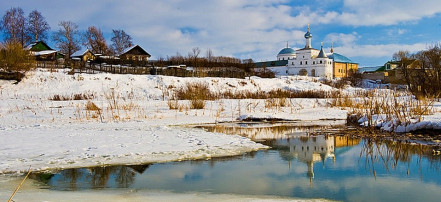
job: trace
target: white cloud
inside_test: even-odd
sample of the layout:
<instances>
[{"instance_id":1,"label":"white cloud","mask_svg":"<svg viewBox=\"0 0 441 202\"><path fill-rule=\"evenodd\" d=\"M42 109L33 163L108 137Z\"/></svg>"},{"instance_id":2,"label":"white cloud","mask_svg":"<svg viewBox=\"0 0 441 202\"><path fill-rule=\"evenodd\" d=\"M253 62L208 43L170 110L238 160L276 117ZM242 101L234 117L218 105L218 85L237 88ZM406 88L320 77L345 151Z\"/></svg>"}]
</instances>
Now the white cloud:
<instances>
[{"instance_id":1,"label":"white cloud","mask_svg":"<svg viewBox=\"0 0 441 202\"><path fill-rule=\"evenodd\" d=\"M367 57L371 58L380 57L392 57L392 54L401 50L407 50L411 52L416 52L427 48L428 44L422 43L417 43L413 44L395 44L373 45L361 45L349 44L345 46L334 47L334 50L339 53L349 57Z\"/></svg>"},{"instance_id":2,"label":"white cloud","mask_svg":"<svg viewBox=\"0 0 441 202\"><path fill-rule=\"evenodd\" d=\"M325 37L324 41L329 42L333 42L335 46L336 45L344 45L342 46L354 44L359 38L362 38L355 32L349 34L339 33L331 33L325 36Z\"/></svg>"},{"instance_id":3,"label":"white cloud","mask_svg":"<svg viewBox=\"0 0 441 202\"><path fill-rule=\"evenodd\" d=\"M100 27L103 32L111 32L111 29L123 29L134 38L134 42L144 47L155 58L162 56L173 55L179 52L184 56L194 47L200 47L203 53L208 47L217 55L235 56L243 58L252 58L256 60L266 59L270 60L275 59L277 52L286 45L287 39L291 47L300 48L304 46L304 27L310 22L313 26L320 25L337 24L360 26L387 25L405 22L412 22L441 12L441 7L437 0L427 0L423 3L412 0L361 0L325 0L330 4L344 4L339 10L322 10L309 5L297 5L298 2L286 0L215 0L209 1L201 0L121 1L88 0L62 1L56 4L48 0L30 1L24 0L0 1L0 7L5 8L20 6L28 13L34 9L40 10L54 30L58 29L58 22L62 20L70 20L80 25L83 30L92 25ZM350 56L358 54L369 55L389 55L394 52L384 53L390 45L384 45L386 50L380 48L380 45L356 45L360 38L358 33L354 32L349 34L335 33L328 34L324 41L332 41ZM399 35L403 34L408 30L398 29L390 32Z\"/></svg>"},{"instance_id":4,"label":"white cloud","mask_svg":"<svg viewBox=\"0 0 441 202\"><path fill-rule=\"evenodd\" d=\"M428 17L441 12L441 6L439 0L426 0L422 1L408 0L361 0L344 0L343 12L336 18L342 23L348 25L363 26L386 25L391 25L405 22L421 20L421 18Z\"/></svg>"}]
</instances>

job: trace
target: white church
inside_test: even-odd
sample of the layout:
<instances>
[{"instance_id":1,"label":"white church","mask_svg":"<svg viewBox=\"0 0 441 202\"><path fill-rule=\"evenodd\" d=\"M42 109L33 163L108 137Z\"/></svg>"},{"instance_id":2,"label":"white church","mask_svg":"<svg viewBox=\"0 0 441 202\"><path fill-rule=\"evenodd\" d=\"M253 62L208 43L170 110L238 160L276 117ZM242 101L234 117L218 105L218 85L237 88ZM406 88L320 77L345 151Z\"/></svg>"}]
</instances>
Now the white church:
<instances>
[{"instance_id":1,"label":"white church","mask_svg":"<svg viewBox=\"0 0 441 202\"><path fill-rule=\"evenodd\" d=\"M331 47L330 53L326 54L323 48L323 42L320 50L312 48L311 43L312 35L310 31L309 24L307 30L304 36L306 44L304 48L297 50L288 47L288 46L280 51L277 56L277 61L271 61L259 63L256 63L257 66L274 67L285 67L286 74L291 75L300 75L316 77L331 78L338 78L350 76L350 72L356 72L358 69L358 64L351 61L351 60L344 56L334 52L332 46Z\"/></svg>"}]
</instances>

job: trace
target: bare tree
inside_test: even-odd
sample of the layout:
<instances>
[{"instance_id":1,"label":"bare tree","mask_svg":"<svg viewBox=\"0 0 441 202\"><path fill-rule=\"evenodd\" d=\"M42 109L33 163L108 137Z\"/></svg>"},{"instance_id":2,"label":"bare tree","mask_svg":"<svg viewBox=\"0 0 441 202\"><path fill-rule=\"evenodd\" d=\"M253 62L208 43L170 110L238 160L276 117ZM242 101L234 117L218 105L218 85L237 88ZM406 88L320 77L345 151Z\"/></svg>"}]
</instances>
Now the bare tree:
<instances>
[{"instance_id":1,"label":"bare tree","mask_svg":"<svg viewBox=\"0 0 441 202\"><path fill-rule=\"evenodd\" d=\"M410 52L406 50L401 50L393 54L392 59L394 61L398 61L398 62L402 60L402 59L409 58L411 57Z\"/></svg>"},{"instance_id":2,"label":"bare tree","mask_svg":"<svg viewBox=\"0 0 441 202\"><path fill-rule=\"evenodd\" d=\"M206 55L207 53L206 57L208 61L208 62L212 62L211 61L213 57L213 54L211 49L207 49L207 51Z\"/></svg>"},{"instance_id":3,"label":"bare tree","mask_svg":"<svg viewBox=\"0 0 441 202\"><path fill-rule=\"evenodd\" d=\"M88 28L88 29L84 34L84 40L83 45L89 48L90 48L93 53L104 54L104 55L109 54L110 50L107 45L106 41L100 29L94 26L92 26Z\"/></svg>"},{"instance_id":4,"label":"bare tree","mask_svg":"<svg viewBox=\"0 0 441 202\"><path fill-rule=\"evenodd\" d=\"M77 51L80 50L80 34L78 30L78 25L70 21L62 21L58 24L61 28L54 34L53 39L56 43L56 45L61 51L62 52L66 54L66 59L69 59L72 54Z\"/></svg>"},{"instance_id":5,"label":"bare tree","mask_svg":"<svg viewBox=\"0 0 441 202\"><path fill-rule=\"evenodd\" d=\"M194 47L193 49L192 47L192 52L189 52L188 57L192 59L194 59L198 58L198 57L200 53L200 51L199 47Z\"/></svg>"},{"instance_id":6,"label":"bare tree","mask_svg":"<svg viewBox=\"0 0 441 202\"><path fill-rule=\"evenodd\" d=\"M39 11L35 10L33 10L28 16L28 24L27 28L30 39L31 38L36 42L43 39L47 39L47 35L46 32L50 30L50 26L49 25L46 21L45 19Z\"/></svg>"},{"instance_id":7,"label":"bare tree","mask_svg":"<svg viewBox=\"0 0 441 202\"><path fill-rule=\"evenodd\" d=\"M200 51L199 47L196 47L192 48L192 50L193 51L188 53L188 58L191 63L193 67L199 67L199 64L198 57L200 53Z\"/></svg>"},{"instance_id":8,"label":"bare tree","mask_svg":"<svg viewBox=\"0 0 441 202\"><path fill-rule=\"evenodd\" d=\"M420 96L439 97L441 93L441 44L435 44L430 47L426 50L420 51L412 55L408 54L401 54L399 62L405 80L408 85L411 92L416 95ZM406 51L401 51L393 55L400 55L400 53L406 53Z\"/></svg>"},{"instance_id":9,"label":"bare tree","mask_svg":"<svg viewBox=\"0 0 441 202\"><path fill-rule=\"evenodd\" d=\"M124 30L112 30L113 34L113 35L111 39L112 43L111 47L115 54L118 55L122 54L125 49L130 47L134 44L132 42L132 38L130 35L126 34Z\"/></svg>"},{"instance_id":10,"label":"bare tree","mask_svg":"<svg viewBox=\"0 0 441 202\"><path fill-rule=\"evenodd\" d=\"M1 24L2 27L4 32L6 41L15 41L19 42L23 47L29 40L29 38L26 33L26 21L23 10L19 7L15 7L17 8L12 8L6 11L6 12L2 19Z\"/></svg>"}]
</instances>

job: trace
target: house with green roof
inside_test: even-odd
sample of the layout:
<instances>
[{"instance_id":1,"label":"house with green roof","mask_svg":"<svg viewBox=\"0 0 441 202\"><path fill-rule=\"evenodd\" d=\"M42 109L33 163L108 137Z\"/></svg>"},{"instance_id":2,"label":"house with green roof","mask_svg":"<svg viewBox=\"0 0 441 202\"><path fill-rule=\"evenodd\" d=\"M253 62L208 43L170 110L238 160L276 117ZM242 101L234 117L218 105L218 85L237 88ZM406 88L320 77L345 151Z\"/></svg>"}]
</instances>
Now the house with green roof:
<instances>
[{"instance_id":1,"label":"house with green roof","mask_svg":"<svg viewBox=\"0 0 441 202\"><path fill-rule=\"evenodd\" d=\"M52 61L58 59L58 52L49 47L46 43L42 41L40 41L32 43L25 47L26 50L29 50L32 55L35 56L36 60L39 61Z\"/></svg>"}]
</instances>

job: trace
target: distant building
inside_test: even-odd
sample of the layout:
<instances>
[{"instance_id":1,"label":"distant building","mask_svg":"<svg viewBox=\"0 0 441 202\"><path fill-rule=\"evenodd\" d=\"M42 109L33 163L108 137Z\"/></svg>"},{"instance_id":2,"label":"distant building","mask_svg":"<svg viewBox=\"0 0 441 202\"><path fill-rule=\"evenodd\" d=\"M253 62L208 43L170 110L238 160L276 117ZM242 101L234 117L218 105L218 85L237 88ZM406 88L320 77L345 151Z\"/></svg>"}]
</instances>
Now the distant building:
<instances>
[{"instance_id":1,"label":"distant building","mask_svg":"<svg viewBox=\"0 0 441 202\"><path fill-rule=\"evenodd\" d=\"M74 60L77 60L85 62L88 61L92 61L96 59L97 57L91 50L87 49L82 49L72 54L71 58Z\"/></svg>"},{"instance_id":2,"label":"distant building","mask_svg":"<svg viewBox=\"0 0 441 202\"><path fill-rule=\"evenodd\" d=\"M308 24L307 31L304 36L305 38L305 47L298 50L291 49L288 45L278 53L276 61L269 61L256 63L256 67L286 67L286 74L291 75L299 75L328 78L335 78L348 77L352 73L358 72L358 63L354 62L345 56L334 52L332 45L330 53L326 53L323 48L323 43L320 50L312 48L311 43L312 35Z\"/></svg>"},{"instance_id":3,"label":"distant building","mask_svg":"<svg viewBox=\"0 0 441 202\"><path fill-rule=\"evenodd\" d=\"M122 60L123 60L142 61L148 61L148 60L151 56L151 55L138 45L136 45L127 49L118 57Z\"/></svg>"}]
</instances>

